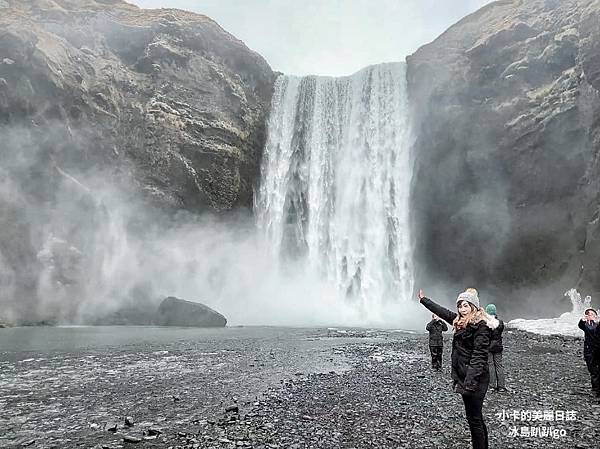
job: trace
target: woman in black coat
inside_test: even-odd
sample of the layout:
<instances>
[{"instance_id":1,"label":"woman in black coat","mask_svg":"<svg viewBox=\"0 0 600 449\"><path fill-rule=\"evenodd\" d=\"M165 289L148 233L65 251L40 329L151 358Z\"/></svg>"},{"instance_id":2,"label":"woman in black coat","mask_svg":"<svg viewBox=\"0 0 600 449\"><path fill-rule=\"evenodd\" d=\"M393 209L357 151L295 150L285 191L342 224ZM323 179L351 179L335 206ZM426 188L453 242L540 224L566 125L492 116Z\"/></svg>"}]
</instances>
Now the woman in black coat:
<instances>
[{"instance_id":1,"label":"woman in black coat","mask_svg":"<svg viewBox=\"0 0 600 449\"><path fill-rule=\"evenodd\" d=\"M419 293L419 300L429 310L453 326L454 330L451 359L451 369L454 391L461 394L464 403L466 416L470 429L473 449L488 449L488 435L482 412L483 403L489 384L488 362L491 331L498 326L498 321L487 314L480 308L478 295L474 289L469 289L459 295L456 301L457 313L447 309L424 296L422 289Z\"/></svg>"}]
</instances>

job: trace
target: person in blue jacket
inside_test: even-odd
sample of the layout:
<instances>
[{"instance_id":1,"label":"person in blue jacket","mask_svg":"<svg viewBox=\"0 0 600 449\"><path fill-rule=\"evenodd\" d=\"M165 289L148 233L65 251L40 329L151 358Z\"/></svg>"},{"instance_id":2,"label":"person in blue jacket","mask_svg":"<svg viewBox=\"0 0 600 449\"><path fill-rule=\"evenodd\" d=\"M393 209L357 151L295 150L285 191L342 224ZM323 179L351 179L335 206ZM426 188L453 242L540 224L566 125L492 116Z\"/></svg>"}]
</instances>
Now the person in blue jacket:
<instances>
[{"instance_id":1,"label":"person in blue jacket","mask_svg":"<svg viewBox=\"0 0 600 449\"><path fill-rule=\"evenodd\" d=\"M476 290L472 289L459 294L456 300L456 311L452 311L436 303L425 296L421 289L418 294L420 302L429 310L451 325L454 330L451 358L451 375L453 382L453 389L462 396L466 417L470 430L473 449L488 449L488 433L483 417L482 409L489 382L488 360L491 331L498 326L498 322L495 318L488 315L480 306L479 298Z\"/></svg>"}]
</instances>

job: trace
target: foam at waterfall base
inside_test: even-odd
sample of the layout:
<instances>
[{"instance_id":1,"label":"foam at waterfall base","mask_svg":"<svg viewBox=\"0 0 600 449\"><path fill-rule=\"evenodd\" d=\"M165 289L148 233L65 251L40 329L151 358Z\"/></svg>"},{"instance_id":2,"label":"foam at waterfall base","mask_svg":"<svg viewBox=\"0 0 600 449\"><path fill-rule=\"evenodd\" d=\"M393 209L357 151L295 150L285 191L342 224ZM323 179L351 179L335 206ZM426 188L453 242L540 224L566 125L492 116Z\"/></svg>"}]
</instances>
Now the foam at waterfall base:
<instances>
[{"instance_id":1,"label":"foam at waterfall base","mask_svg":"<svg viewBox=\"0 0 600 449\"><path fill-rule=\"evenodd\" d=\"M577 325L578 321L581 317L568 312L563 314L559 318L539 319L530 320L522 319L517 319L511 320L507 327L526 331L542 335L559 335L577 337L583 336L582 332Z\"/></svg>"},{"instance_id":2,"label":"foam at waterfall base","mask_svg":"<svg viewBox=\"0 0 600 449\"><path fill-rule=\"evenodd\" d=\"M578 327L578 322L583 316L583 311L591 306L591 297L589 296L582 300L581 296L576 289L569 289L564 295L570 298L572 306L572 311L563 313L557 318L531 319L514 319L507 323L507 327L526 331L542 335L559 335L575 337L582 337L583 333Z\"/></svg>"}]
</instances>

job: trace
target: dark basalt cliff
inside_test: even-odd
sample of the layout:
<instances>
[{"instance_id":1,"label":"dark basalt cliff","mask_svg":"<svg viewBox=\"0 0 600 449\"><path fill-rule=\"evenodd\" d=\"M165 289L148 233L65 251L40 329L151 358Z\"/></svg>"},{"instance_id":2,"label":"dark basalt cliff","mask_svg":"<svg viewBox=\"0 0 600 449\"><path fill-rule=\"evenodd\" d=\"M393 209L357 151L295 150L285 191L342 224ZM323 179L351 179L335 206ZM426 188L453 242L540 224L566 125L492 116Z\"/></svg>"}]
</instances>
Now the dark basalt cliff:
<instances>
[{"instance_id":1,"label":"dark basalt cliff","mask_svg":"<svg viewBox=\"0 0 600 449\"><path fill-rule=\"evenodd\" d=\"M67 0L4 0L0 5L0 120L1 126L21 126L27 135L27 140L39 147L44 166L38 167L49 184L58 171L44 169L54 165L73 175L99 166L106 167L136 183L140 190L159 204L190 210L210 208L219 210L252 205L253 184L258 177L258 161L265 137L265 124L275 75L264 60L205 16L174 10L142 10L118 0L79 1ZM4 146L2 153L11 150Z\"/></svg>"},{"instance_id":2,"label":"dark basalt cliff","mask_svg":"<svg viewBox=\"0 0 600 449\"><path fill-rule=\"evenodd\" d=\"M194 213L252 207L254 183L258 181L260 156L264 144L266 122L275 75L263 58L205 16L177 10L143 10L120 0L0 0L0 243L0 303L19 304L21 309L32 309L40 295L39 281L45 268L51 285L70 286L81 282L98 263L97 248L101 248L107 213L99 192L115 191L125 205L130 199L165 216L181 210Z\"/></svg>"},{"instance_id":3,"label":"dark basalt cliff","mask_svg":"<svg viewBox=\"0 0 600 449\"><path fill-rule=\"evenodd\" d=\"M587 294L600 295L600 179L598 155L600 146L600 2L590 0L515 0L494 2L457 23L432 43L424 46L407 59L409 93L412 103L416 140L414 151L415 170L412 197L416 256L421 284L450 286L458 291L470 284L486 291L487 298L522 310L529 298L529 310L539 309L541 303L560 298L566 289L577 286Z\"/></svg>"}]
</instances>

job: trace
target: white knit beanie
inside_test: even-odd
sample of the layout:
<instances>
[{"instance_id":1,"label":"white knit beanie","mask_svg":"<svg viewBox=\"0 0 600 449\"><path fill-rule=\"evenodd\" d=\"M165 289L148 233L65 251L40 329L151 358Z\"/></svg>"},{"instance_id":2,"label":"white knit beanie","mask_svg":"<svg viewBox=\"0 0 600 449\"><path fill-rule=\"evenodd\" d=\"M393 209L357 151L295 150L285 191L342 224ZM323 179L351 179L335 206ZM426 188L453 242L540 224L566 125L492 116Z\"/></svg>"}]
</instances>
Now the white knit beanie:
<instances>
[{"instance_id":1,"label":"white knit beanie","mask_svg":"<svg viewBox=\"0 0 600 449\"><path fill-rule=\"evenodd\" d=\"M476 307L478 310L480 307L480 303L478 295L475 293L465 291L459 294L456 301L456 302L458 306L458 302L462 301L466 301L470 303Z\"/></svg>"}]
</instances>

